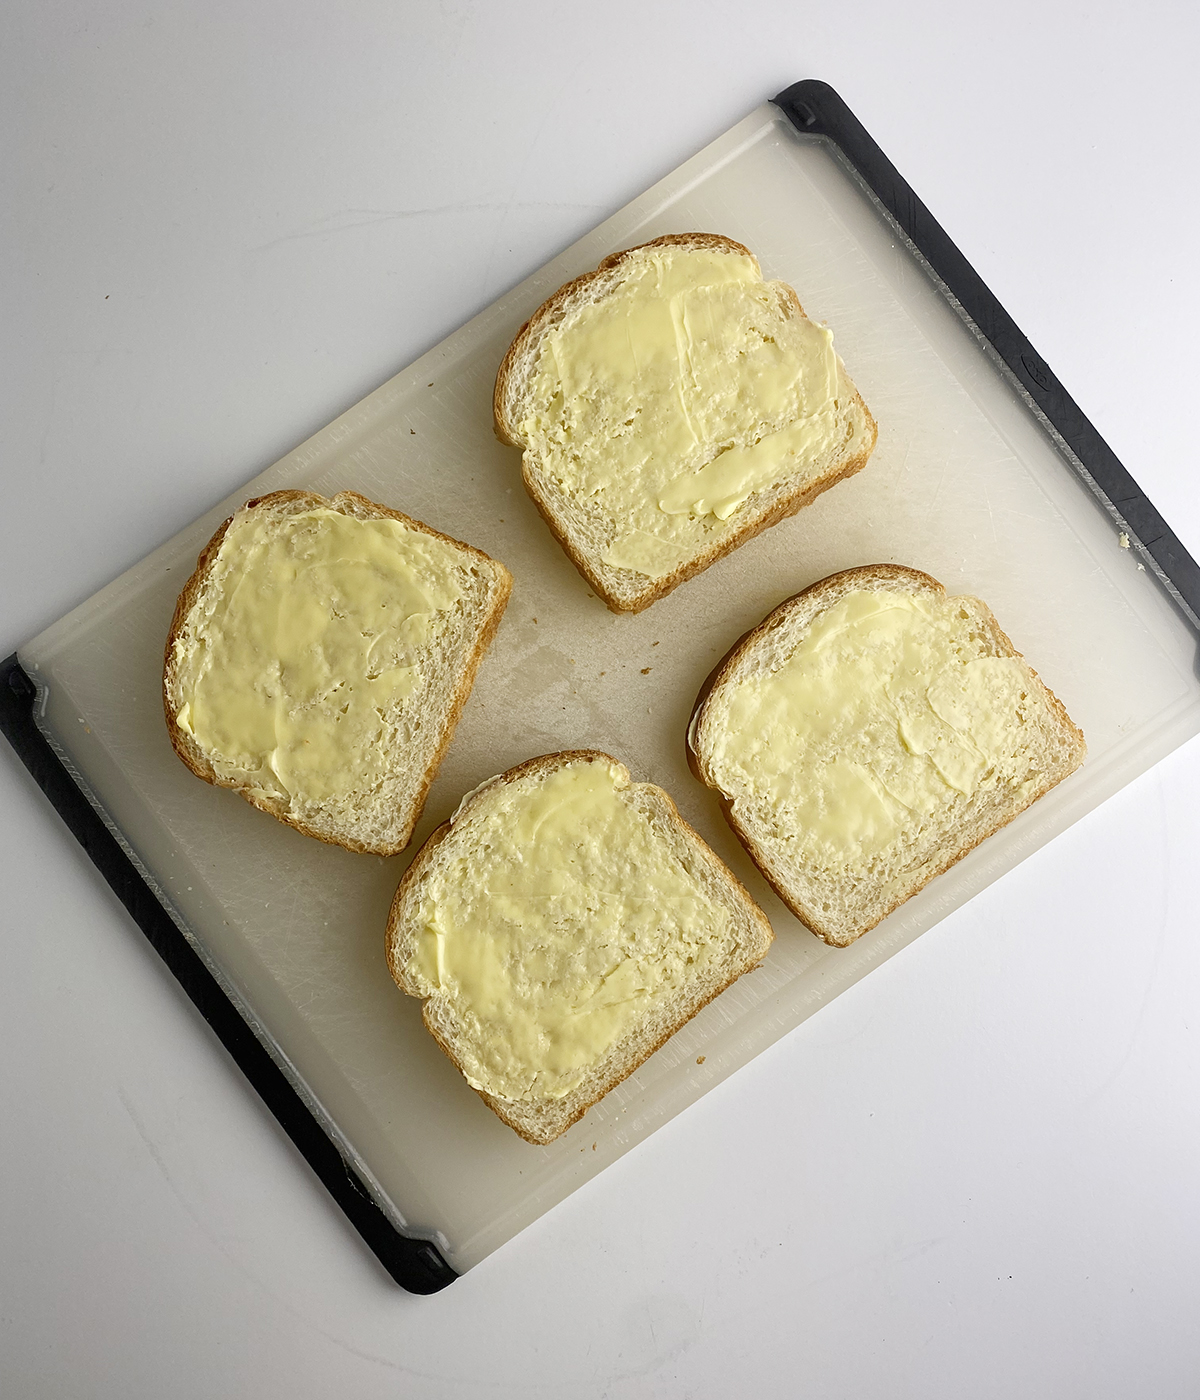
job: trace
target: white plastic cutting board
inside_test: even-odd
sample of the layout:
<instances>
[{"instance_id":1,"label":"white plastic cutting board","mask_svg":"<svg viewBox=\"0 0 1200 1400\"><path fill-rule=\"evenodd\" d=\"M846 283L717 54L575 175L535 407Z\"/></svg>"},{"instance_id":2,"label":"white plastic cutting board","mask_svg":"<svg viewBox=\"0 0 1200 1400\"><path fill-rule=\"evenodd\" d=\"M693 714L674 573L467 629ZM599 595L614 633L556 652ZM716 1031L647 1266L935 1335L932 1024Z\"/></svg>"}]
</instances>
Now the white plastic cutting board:
<instances>
[{"instance_id":1,"label":"white plastic cutting board","mask_svg":"<svg viewBox=\"0 0 1200 1400\"><path fill-rule=\"evenodd\" d=\"M829 147L801 136L768 104L317 435L19 651L43 689L43 724L187 932L400 1227L435 1239L457 1270L473 1264L747 1060L1200 728L1194 634L1068 467L1014 387ZM553 1146L526 1145L486 1109L424 1032L418 1004L393 988L382 954L386 909L409 855L385 861L319 845L191 776L170 751L158 692L162 649L176 595L215 526L249 495L302 484L327 494L351 487L500 557L516 576L511 604L435 785L411 850L482 780L533 755L563 748L604 748L671 792L683 813L743 879L771 917L778 938L764 966L723 995ZM789 915L748 861L684 759L684 730L699 685L734 640L785 597L836 569L886 560L910 564L984 600L1088 736L1087 766L848 950L828 950ZM614 617L594 597L548 533L520 485L518 456L491 435L491 393L496 367L517 326L555 288L617 248L688 229L725 233L754 249L767 276L791 281L810 315L833 326L836 344L881 428L869 467L638 617Z\"/></svg>"}]
</instances>

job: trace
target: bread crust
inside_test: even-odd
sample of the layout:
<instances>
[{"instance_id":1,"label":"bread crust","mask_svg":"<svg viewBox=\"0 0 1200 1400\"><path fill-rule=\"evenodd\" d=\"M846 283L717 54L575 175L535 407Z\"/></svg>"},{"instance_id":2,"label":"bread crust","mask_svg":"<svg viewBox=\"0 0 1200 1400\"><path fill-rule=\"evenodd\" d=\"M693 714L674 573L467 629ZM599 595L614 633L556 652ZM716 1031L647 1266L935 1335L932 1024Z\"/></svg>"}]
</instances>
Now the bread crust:
<instances>
[{"instance_id":1,"label":"bread crust","mask_svg":"<svg viewBox=\"0 0 1200 1400\"><path fill-rule=\"evenodd\" d=\"M742 883L683 818L672 798L662 789L646 783L661 801L670 823L727 889L731 902L742 906L759 936L756 955L731 970L727 978L684 1003L670 1023L650 1041L639 1041L634 1054L618 1059L622 1041L602 1060L613 1062L602 1078L561 1099L529 1103L512 1102L476 1088L475 1092L494 1113L528 1143L545 1146L582 1118L591 1107L629 1076L708 1003L763 959L775 937L770 922ZM597 750L571 750L532 758L488 781L466 797L454 815L431 834L402 877L391 906L385 938L385 952L389 970L398 987L408 995L424 999L423 1022L443 1052L465 1076L463 1066L435 1020L434 999L408 977L407 967L417 946L411 921L405 926L405 905L409 895L425 874L439 846L450 836L454 822L497 785L509 785L526 776L548 773L574 762L601 762L615 765L629 779L628 769L611 755Z\"/></svg>"},{"instance_id":2,"label":"bread crust","mask_svg":"<svg viewBox=\"0 0 1200 1400\"><path fill-rule=\"evenodd\" d=\"M740 529L666 575L651 581L631 600L614 594L588 557L574 546L542 489L526 457L522 459L522 481L536 508L573 564L612 612L639 613L765 530L800 511L833 486L857 473L866 465L877 442L878 427L859 391L843 373L844 382L851 392L849 401L865 419L866 431L861 449L816 480L800 485L745 521ZM610 255L593 271L569 281L537 309L516 334L499 367L492 399L495 435L504 443L522 449L526 447L509 412L514 372L519 362L532 353L533 345L561 320L567 307L593 283L619 268L624 261L648 249L662 247L705 248L749 257L761 274L759 263L747 247L722 235L694 232L667 235ZM786 285L787 297L795 313L808 319L794 289Z\"/></svg>"},{"instance_id":3,"label":"bread crust","mask_svg":"<svg viewBox=\"0 0 1200 1400\"><path fill-rule=\"evenodd\" d=\"M996 815L997 819L970 840L953 845L923 867L920 881L880 907L870 920L848 934L822 918L820 913L774 875L762 847L738 820L734 802L723 793L694 742L710 695L730 677L746 654L760 644L800 606L812 607L814 619L845 595L863 588L890 592L889 585L900 584L905 592L926 592L945 599L946 588L931 575L907 566L887 563L854 567L824 578L784 600L759 623L741 636L718 662L701 687L686 729L686 754L689 767L698 780L715 791L724 817L754 864L787 908L816 935L832 947L845 947L871 929L990 836L1002 829L1075 769L1051 777L1020 804ZM1029 665L987 607L977 599L997 655L1010 656L1021 661L1052 712L1062 731L1073 739L1078 751L1077 767L1087 750L1083 732L1074 724L1061 701Z\"/></svg>"},{"instance_id":4,"label":"bread crust","mask_svg":"<svg viewBox=\"0 0 1200 1400\"><path fill-rule=\"evenodd\" d=\"M174 645L200 593L234 516L223 521L198 556L196 567L179 594L164 649L162 699L167 731L173 750L194 775L211 785L232 788L249 803L305 835L359 853L389 856L406 848L431 786L449 745L483 659L497 631L511 593L513 578L505 566L479 550L415 519L349 490L328 498L306 490L282 490L248 500L241 510L294 505L296 514L315 508L327 508L362 519L388 518L456 547L494 571L497 585L488 616L450 699L446 723L437 747L422 776L402 839L382 847L319 831L289 810L288 804L220 778L199 743L176 723Z\"/></svg>"}]
</instances>

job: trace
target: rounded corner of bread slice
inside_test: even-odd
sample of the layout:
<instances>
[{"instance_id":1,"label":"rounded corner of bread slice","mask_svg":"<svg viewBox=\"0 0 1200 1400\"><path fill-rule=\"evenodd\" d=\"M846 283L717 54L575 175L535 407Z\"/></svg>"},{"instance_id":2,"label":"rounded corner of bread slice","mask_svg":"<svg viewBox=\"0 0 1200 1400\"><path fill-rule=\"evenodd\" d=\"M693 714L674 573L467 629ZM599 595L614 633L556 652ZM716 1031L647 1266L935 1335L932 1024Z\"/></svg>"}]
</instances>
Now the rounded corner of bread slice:
<instances>
[{"instance_id":1,"label":"rounded corner of bread slice","mask_svg":"<svg viewBox=\"0 0 1200 1400\"><path fill-rule=\"evenodd\" d=\"M249 500L216 530L179 595L164 651L163 706L171 746L189 769L204 780L237 792L251 804L307 836L359 853L391 856L406 846L513 586L509 571L481 551L351 490L326 498L310 491L286 489Z\"/></svg>"},{"instance_id":2,"label":"rounded corner of bread slice","mask_svg":"<svg viewBox=\"0 0 1200 1400\"><path fill-rule=\"evenodd\" d=\"M979 599L948 596L942 584L924 571L893 563L844 570L819 581L781 604L733 645L700 692L689 729L689 759L699 779L718 792L727 821L777 893L802 922L831 946L847 946L1077 769L1086 751L1081 732Z\"/></svg>"},{"instance_id":3,"label":"rounded corner of bread slice","mask_svg":"<svg viewBox=\"0 0 1200 1400\"><path fill-rule=\"evenodd\" d=\"M581 750L539 756L481 785L417 853L394 898L387 933L388 964L400 990L425 999L425 1024L467 1081L502 1120L529 1141L544 1144L556 1139L721 991L764 957L774 936L766 917L734 876L685 821L667 792L653 784L635 782L623 763L601 751Z\"/></svg>"}]
</instances>

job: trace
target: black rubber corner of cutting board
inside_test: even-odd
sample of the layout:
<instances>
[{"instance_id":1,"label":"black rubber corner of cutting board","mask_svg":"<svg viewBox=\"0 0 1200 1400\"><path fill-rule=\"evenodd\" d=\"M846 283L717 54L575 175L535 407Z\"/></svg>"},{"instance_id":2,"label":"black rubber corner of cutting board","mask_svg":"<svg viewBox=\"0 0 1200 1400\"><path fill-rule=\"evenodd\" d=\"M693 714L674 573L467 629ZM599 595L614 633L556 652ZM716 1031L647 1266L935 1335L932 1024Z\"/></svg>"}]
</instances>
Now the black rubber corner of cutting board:
<instances>
[{"instance_id":1,"label":"black rubber corner of cutting board","mask_svg":"<svg viewBox=\"0 0 1200 1400\"><path fill-rule=\"evenodd\" d=\"M0 729L43 792L277 1120L394 1281L410 1292L429 1295L442 1289L458 1277L432 1242L403 1236L395 1229L158 900L112 832L78 786L35 722L36 687L14 653L0 664Z\"/></svg>"},{"instance_id":2,"label":"black rubber corner of cutting board","mask_svg":"<svg viewBox=\"0 0 1200 1400\"><path fill-rule=\"evenodd\" d=\"M981 334L987 340L1084 469L1082 474L1068 456L1069 464L1149 558L1184 602L1192 627L1200 627L1200 567L1090 421L1086 417L981 278L836 91L820 80L804 80L788 87L772 99L800 133L830 139L911 242Z\"/></svg>"}]
</instances>

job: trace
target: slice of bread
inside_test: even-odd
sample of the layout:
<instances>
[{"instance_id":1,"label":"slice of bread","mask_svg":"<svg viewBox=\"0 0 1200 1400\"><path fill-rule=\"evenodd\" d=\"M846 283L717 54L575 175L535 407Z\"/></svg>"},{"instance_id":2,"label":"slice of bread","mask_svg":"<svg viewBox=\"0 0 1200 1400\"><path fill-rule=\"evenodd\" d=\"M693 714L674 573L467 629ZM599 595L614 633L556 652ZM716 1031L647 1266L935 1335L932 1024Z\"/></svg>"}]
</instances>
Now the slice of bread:
<instances>
[{"instance_id":1,"label":"slice of bread","mask_svg":"<svg viewBox=\"0 0 1200 1400\"><path fill-rule=\"evenodd\" d=\"M804 507L823 491L864 466L876 442L876 425L832 347L832 332L808 320L791 286L763 280L756 258L740 244L719 235L692 233L667 236L609 257L597 269L559 289L519 331L498 369L493 418L500 440L523 449L523 479L529 494L564 549L598 595L615 611L640 611L760 532Z\"/></svg>"},{"instance_id":2,"label":"slice of bread","mask_svg":"<svg viewBox=\"0 0 1200 1400\"><path fill-rule=\"evenodd\" d=\"M163 685L164 709L171 743L182 761L202 780L234 789L256 806L307 835L360 852L393 855L406 845L512 589L509 571L485 554L351 491L326 498L292 489L249 501L215 532L178 599L166 646Z\"/></svg>"},{"instance_id":3,"label":"slice of bread","mask_svg":"<svg viewBox=\"0 0 1200 1400\"><path fill-rule=\"evenodd\" d=\"M769 922L741 884L681 817L669 795L655 785L631 782L627 768L604 753L578 750L535 758L490 781L465 798L451 821L437 829L418 853L396 892L387 930L387 959L393 976L404 993L424 999L423 1020L438 1043L492 1110L530 1143L545 1144L557 1138L716 995L763 959L773 939Z\"/></svg>"},{"instance_id":4,"label":"slice of bread","mask_svg":"<svg viewBox=\"0 0 1200 1400\"><path fill-rule=\"evenodd\" d=\"M696 776L718 792L732 828L785 903L817 935L836 947L852 942L1076 769L1087 754L1084 739L1058 700L1024 661L982 601L950 597L936 580L911 568L878 564L832 575L784 602L732 648L701 691L688 732L689 759Z\"/></svg>"}]
</instances>

